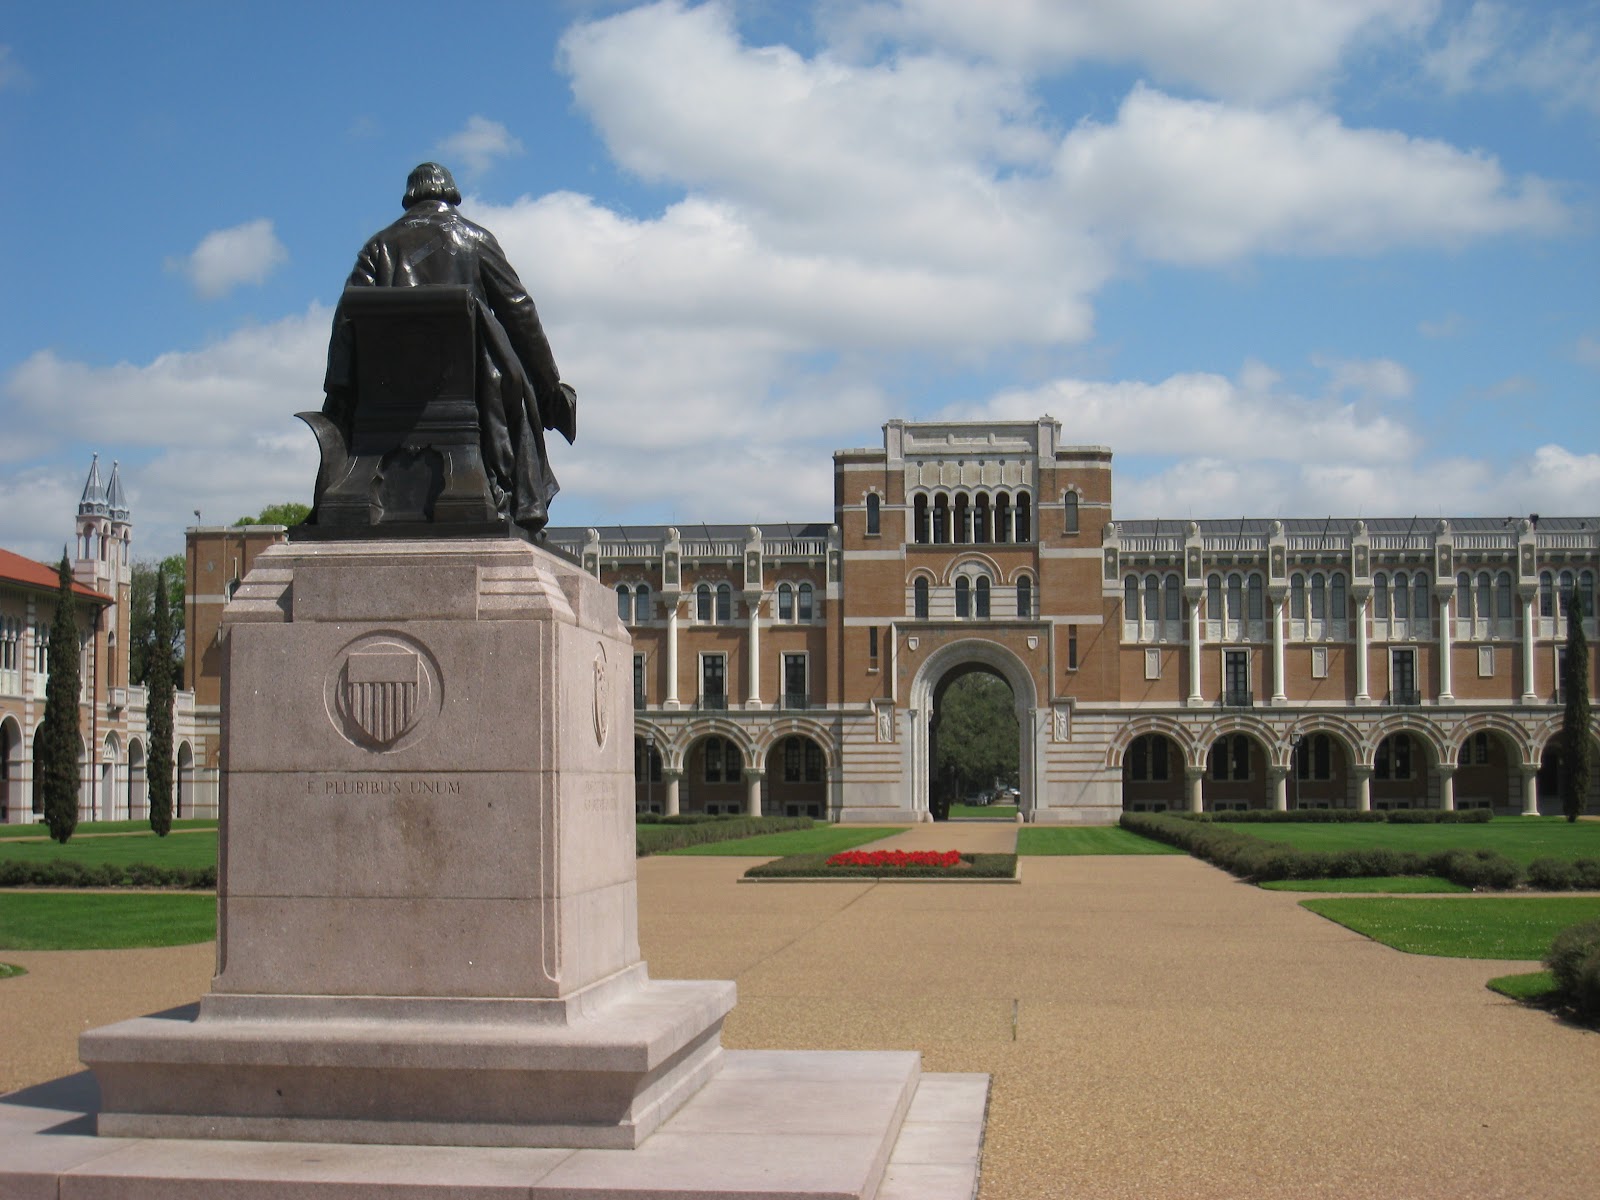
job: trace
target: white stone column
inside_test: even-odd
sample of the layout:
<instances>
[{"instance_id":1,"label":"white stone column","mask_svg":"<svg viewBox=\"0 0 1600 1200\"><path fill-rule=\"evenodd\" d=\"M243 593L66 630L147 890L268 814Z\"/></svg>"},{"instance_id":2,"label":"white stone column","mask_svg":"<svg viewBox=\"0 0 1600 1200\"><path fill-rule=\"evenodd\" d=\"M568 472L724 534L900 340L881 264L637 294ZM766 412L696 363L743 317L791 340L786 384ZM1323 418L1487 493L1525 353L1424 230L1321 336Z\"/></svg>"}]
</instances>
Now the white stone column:
<instances>
[{"instance_id":1,"label":"white stone column","mask_svg":"<svg viewBox=\"0 0 1600 1200\"><path fill-rule=\"evenodd\" d=\"M678 694L678 677L679 667L678 644L679 602L677 595L669 598L667 606L667 670L666 691L663 707L667 709L677 709L680 705Z\"/></svg>"},{"instance_id":2,"label":"white stone column","mask_svg":"<svg viewBox=\"0 0 1600 1200\"><path fill-rule=\"evenodd\" d=\"M676 816L680 815L679 787L682 776L682 770L664 770L663 777L665 784L665 799L663 816Z\"/></svg>"},{"instance_id":3,"label":"white stone column","mask_svg":"<svg viewBox=\"0 0 1600 1200\"><path fill-rule=\"evenodd\" d=\"M761 691L760 647L760 631L761 627L760 612L761 592L746 593L746 600L749 611L749 651L747 708L762 708Z\"/></svg>"},{"instance_id":4,"label":"white stone column","mask_svg":"<svg viewBox=\"0 0 1600 1200\"><path fill-rule=\"evenodd\" d=\"M746 798L746 815L759 818L762 814L761 793L761 786L765 777L765 771L745 770L745 779L747 791Z\"/></svg>"},{"instance_id":5,"label":"white stone column","mask_svg":"<svg viewBox=\"0 0 1600 1200\"><path fill-rule=\"evenodd\" d=\"M1269 770L1269 776L1272 784L1274 809L1280 812L1287 811L1287 793L1288 769L1280 766L1271 766Z\"/></svg>"},{"instance_id":6,"label":"white stone column","mask_svg":"<svg viewBox=\"0 0 1600 1200\"><path fill-rule=\"evenodd\" d=\"M1197 813L1203 811L1203 781L1205 773L1204 768L1185 767L1185 778L1189 811Z\"/></svg>"},{"instance_id":7,"label":"white stone column","mask_svg":"<svg viewBox=\"0 0 1600 1200\"><path fill-rule=\"evenodd\" d=\"M1537 699L1535 691L1535 629L1534 608L1536 593L1530 590L1521 593L1523 616L1522 644L1523 654L1523 686L1521 700L1524 704L1536 703Z\"/></svg>"},{"instance_id":8,"label":"white stone column","mask_svg":"<svg viewBox=\"0 0 1600 1200\"><path fill-rule=\"evenodd\" d=\"M1188 703L1191 707L1203 704L1201 689L1201 669L1202 623L1200 617L1200 594L1186 595L1189 612L1189 669L1190 683Z\"/></svg>"},{"instance_id":9,"label":"white stone column","mask_svg":"<svg viewBox=\"0 0 1600 1200\"><path fill-rule=\"evenodd\" d=\"M1538 766L1524 764L1520 768L1523 797L1523 816L1539 816L1537 785Z\"/></svg>"},{"instance_id":10,"label":"white stone column","mask_svg":"<svg viewBox=\"0 0 1600 1200\"><path fill-rule=\"evenodd\" d=\"M1285 657L1284 630L1285 602L1283 597L1275 596L1271 599L1272 608L1273 664L1273 685L1272 704L1283 704L1287 702L1285 679Z\"/></svg>"},{"instance_id":11,"label":"white stone column","mask_svg":"<svg viewBox=\"0 0 1600 1200\"><path fill-rule=\"evenodd\" d=\"M1439 689L1438 702L1443 703L1452 703L1454 699L1452 692L1452 652L1453 648L1452 629L1452 592L1447 591L1440 594L1439 603Z\"/></svg>"},{"instance_id":12,"label":"white stone column","mask_svg":"<svg viewBox=\"0 0 1600 1200\"><path fill-rule=\"evenodd\" d=\"M1455 811L1453 780L1457 769L1456 765L1442 765L1437 768L1440 784L1439 791L1441 809L1445 811Z\"/></svg>"},{"instance_id":13,"label":"white stone column","mask_svg":"<svg viewBox=\"0 0 1600 1200\"><path fill-rule=\"evenodd\" d=\"M1354 770L1354 774L1357 784L1357 810L1363 812L1371 812L1371 781L1374 769L1369 766L1357 766Z\"/></svg>"},{"instance_id":14,"label":"white stone column","mask_svg":"<svg viewBox=\"0 0 1600 1200\"><path fill-rule=\"evenodd\" d=\"M1369 594L1364 592L1357 598L1356 613L1357 639L1356 664L1356 694L1354 698L1357 704L1370 703L1369 670L1369 641L1368 614Z\"/></svg>"}]
</instances>

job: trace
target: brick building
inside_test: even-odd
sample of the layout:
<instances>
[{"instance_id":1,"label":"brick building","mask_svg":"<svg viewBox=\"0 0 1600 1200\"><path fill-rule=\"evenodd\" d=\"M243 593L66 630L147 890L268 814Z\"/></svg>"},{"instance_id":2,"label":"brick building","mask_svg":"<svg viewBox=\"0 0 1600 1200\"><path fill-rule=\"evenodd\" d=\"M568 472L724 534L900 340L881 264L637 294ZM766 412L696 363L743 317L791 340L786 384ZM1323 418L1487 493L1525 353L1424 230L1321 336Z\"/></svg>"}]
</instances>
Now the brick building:
<instances>
[{"instance_id":1,"label":"brick building","mask_svg":"<svg viewBox=\"0 0 1600 1200\"><path fill-rule=\"evenodd\" d=\"M80 629L80 820L134 819L147 816L145 688L131 684L129 675L133 524L116 463L103 483L97 457L90 469L77 511L71 563ZM49 664L48 643L58 590L57 568L0 549L0 823L23 823L41 820L40 798L34 793L33 747L44 713ZM216 815L216 774L203 766L214 738L196 725L193 692L179 691L174 712L174 815L183 817Z\"/></svg>"},{"instance_id":2,"label":"brick building","mask_svg":"<svg viewBox=\"0 0 1600 1200\"><path fill-rule=\"evenodd\" d=\"M929 811L940 698L954 679L981 670L1005 680L1017 705L1021 806L1029 821L1107 822L1126 808L1489 807L1506 814L1558 810L1559 660L1566 633L1565 597L1581 592L1592 640L1600 518L1113 521L1111 450L1062 443L1060 422L1045 419L991 424L889 422L882 446L835 453L831 524L550 528L548 542L611 585L634 640L637 800L640 810L806 814L846 821L917 820ZM281 530L191 530L190 550L222 573L190 600L191 647L213 629L229 584ZM207 655L192 652L202 716L216 693Z\"/></svg>"}]
</instances>

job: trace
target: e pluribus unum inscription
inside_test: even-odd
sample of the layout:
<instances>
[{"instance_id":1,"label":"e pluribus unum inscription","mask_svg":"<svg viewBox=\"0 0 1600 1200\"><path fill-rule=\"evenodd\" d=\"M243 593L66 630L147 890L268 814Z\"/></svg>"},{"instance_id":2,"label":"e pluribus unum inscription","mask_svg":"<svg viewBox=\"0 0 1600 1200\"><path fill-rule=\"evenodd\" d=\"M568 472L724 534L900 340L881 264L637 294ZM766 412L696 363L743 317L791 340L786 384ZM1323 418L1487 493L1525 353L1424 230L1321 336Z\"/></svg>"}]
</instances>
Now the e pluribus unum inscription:
<instances>
[{"instance_id":1,"label":"e pluribus unum inscription","mask_svg":"<svg viewBox=\"0 0 1600 1200\"><path fill-rule=\"evenodd\" d=\"M306 783L306 795L311 796L460 796L463 792L463 783L461 779L447 776L416 776L353 775L309 779Z\"/></svg>"}]
</instances>

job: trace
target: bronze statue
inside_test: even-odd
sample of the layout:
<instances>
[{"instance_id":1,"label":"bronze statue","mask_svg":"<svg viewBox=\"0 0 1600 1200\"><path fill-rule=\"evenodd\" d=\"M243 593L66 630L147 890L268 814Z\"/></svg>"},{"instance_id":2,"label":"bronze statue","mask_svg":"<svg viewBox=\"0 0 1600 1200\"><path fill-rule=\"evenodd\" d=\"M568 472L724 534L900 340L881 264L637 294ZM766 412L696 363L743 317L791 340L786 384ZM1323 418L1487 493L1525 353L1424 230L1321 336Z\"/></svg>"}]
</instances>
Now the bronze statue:
<instances>
[{"instance_id":1,"label":"bronze statue","mask_svg":"<svg viewBox=\"0 0 1600 1200\"><path fill-rule=\"evenodd\" d=\"M546 454L544 430L558 430L570 443L576 435L576 394L561 380L534 305L492 233L459 215L460 195L448 169L424 162L408 178L403 217L370 239L357 258L334 317L321 414L299 414L315 431L322 453L314 510L303 536L430 535L501 531L534 534L547 524L549 503L559 489Z\"/></svg>"}]
</instances>

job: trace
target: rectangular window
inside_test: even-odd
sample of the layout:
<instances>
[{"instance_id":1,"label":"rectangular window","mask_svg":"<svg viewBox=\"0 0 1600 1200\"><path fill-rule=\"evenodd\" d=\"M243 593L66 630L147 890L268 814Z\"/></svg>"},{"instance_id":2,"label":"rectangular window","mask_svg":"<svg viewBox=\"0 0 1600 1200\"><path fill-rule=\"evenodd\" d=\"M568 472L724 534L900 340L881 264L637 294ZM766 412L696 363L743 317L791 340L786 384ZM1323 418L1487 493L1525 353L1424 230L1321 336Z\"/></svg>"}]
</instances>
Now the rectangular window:
<instances>
[{"instance_id":1,"label":"rectangular window","mask_svg":"<svg viewBox=\"0 0 1600 1200\"><path fill-rule=\"evenodd\" d=\"M1495 673L1495 647L1488 645L1480 645L1478 649L1478 673L1480 678L1492 678Z\"/></svg>"},{"instance_id":2,"label":"rectangular window","mask_svg":"<svg viewBox=\"0 0 1600 1200\"><path fill-rule=\"evenodd\" d=\"M726 675L726 659L724 654L703 654L701 658L702 677L701 682L701 703L703 708L712 709L723 709L727 708L725 687Z\"/></svg>"},{"instance_id":3,"label":"rectangular window","mask_svg":"<svg viewBox=\"0 0 1600 1200\"><path fill-rule=\"evenodd\" d=\"M1161 653L1159 649L1151 648L1145 650L1145 679L1150 680L1160 679L1161 669Z\"/></svg>"},{"instance_id":4,"label":"rectangular window","mask_svg":"<svg viewBox=\"0 0 1600 1200\"><path fill-rule=\"evenodd\" d=\"M876 669L878 665L879 651L879 627L871 626L868 630L868 647L869 669Z\"/></svg>"},{"instance_id":5,"label":"rectangular window","mask_svg":"<svg viewBox=\"0 0 1600 1200\"><path fill-rule=\"evenodd\" d=\"M1326 646L1313 646L1311 655L1312 673L1313 678L1323 679L1328 677L1328 650Z\"/></svg>"},{"instance_id":6,"label":"rectangular window","mask_svg":"<svg viewBox=\"0 0 1600 1200\"><path fill-rule=\"evenodd\" d=\"M635 653L633 657L633 687L634 705L636 709L646 708L645 667L645 658L643 654Z\"/></svg>"},{"instance_id":7,"label":"rectangular window","mask_svg":"<svg viewBox=\"0 0 1600 1200\"><path fill-rule=\"evenodd\" d=\"M807 656L803 653L785 653L783 657L783 707L788 708L807 708L808 689L807 672Z\"/></svg>"},{"instance_id":8,"label":"rectangular window","mask_svg":"<svg viewBox=\"0 0 1600 1200\"><path fill-rule=\"evenodd\" d=\"M1078 627L1071 624L1068 628L1068 670L1074 671L1078 670Z\"/></svg>"},{"instance_id":9,"label":"rectangular window","mask_svg":"<svg viewBox=\"0 0 1600 1200\"><path fill-rule=\"evenodd\" d=\"M1416 687L1415 655L1413 650L1409 648L1391 650L1391 703L1399 705L1414 705L1421 702Z\"/></svg>"},{"instance_id":10,"label":"rectangular window","mask_svg":"<svg viewBox=\"0 0 1600 1200\"><path fill-rule=\"evenodd\" d=\"M1249 707L1252 703L1249 673L1249 656L1247 650L1224 650L1224 677L1225 691L1224 704L1234 707Z\"/></svg>"}]
</instances>

